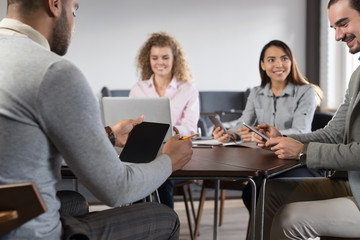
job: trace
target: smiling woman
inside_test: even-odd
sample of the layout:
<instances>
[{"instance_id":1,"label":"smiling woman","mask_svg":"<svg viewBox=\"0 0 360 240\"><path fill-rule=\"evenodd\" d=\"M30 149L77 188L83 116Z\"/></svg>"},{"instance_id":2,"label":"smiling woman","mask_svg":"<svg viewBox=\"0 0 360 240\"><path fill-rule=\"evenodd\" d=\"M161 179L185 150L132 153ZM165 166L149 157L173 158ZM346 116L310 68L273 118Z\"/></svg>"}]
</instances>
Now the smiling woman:
<instances>
[{"instance_id":1,"label":"smiling woman","mask_svg":"<svg viewBox=\"0 0 360 240\"><path fill-rule=\"evenodd\" d=\"M261 85L252 89L248 98L245 109L241 117L233 123L233 127L225 135L222 129L216 128L213 133L214 138L222 142L230 142L229 135L238 140L241 138L244 142L253 141L252 132L242 124L245 123L251 125L268 124L276 127L283 134L307 133L311 132L311 125L316 107L319 104L322 97L322 92L319 87L311 84L304 78L298 69L295 59L291 50L284 42L277 40L272 40L263 47L260 56L258 65L261 78ZM279 175L276 177L317 177L321 176L319 172L310 170L304 167L295 169ZM251 186L248 184L243 191L243 201L250 212L251 206ZM260 188L261 178L254 177L253 179L257 185L258 189Z\"/></svg>"},{"instance_id":2,"label":"smiling woman","mask_svg":"<svg viewBox=\"0 0 360 240\"><path fill-rule=\"evenodd\" d=\"M244 141L251 141L252 137L247 128L243 126L243 122L253 126L266 123L277 127L282 134L306 133L311 131L311 124L316 107L319 105L323 95L321 89L317 86L309 83L303 76L299 70L291 49L284 42L277 40L272 40L263 47L260 56L258 66L261 79L261 83L259 87L254 87L251 91L241 118L232 123L232 126L229 132L235 139L241 139ZM215 138L220 141L225 142L229 142L229 136L221 131L217 128L213 133Z\"/></svg>"},{"instance_id":3,"label":"smiling woman","mask_svg":"<svg viewBox=\"0 0 360 240\"><path fill-rule=\"evenodd\" d=\"M137 57L137 68L140 75L140 81L135 84L132 88L129 95L131 97L167 97L170 99L171 107L172 124L181 135L189 135L197 132L197 124L199 117L199 107L198 90L192 85L192 76L183 49L177 40L173 37L164 32L153 33L142 46Z\"/></svg>"},{"instance_id":4,"label":"smiling woman","mask_svg":"<svg viewBox=\"0 0 360 240\"><path fill-rule=\"evenodd\" d=\"M135 84L132 88L129 95L131 97L153 97L151 98L165 97L169 98L171 106L171 112L172 124L176 133L180 133L183 136L194 134L197 132L197 125L199 118L199 105L198 90L192 85L192 76L186 60L184 51L178 41L173 37L164 32L153 33L147 40L140 49L137 59L137 67L140 74L140 81ZM167 180L158 190L161 202L172 208L174 203L173 196L173 189L174 183L180 182L175 180Z\"/></svg>"}]
</instances>

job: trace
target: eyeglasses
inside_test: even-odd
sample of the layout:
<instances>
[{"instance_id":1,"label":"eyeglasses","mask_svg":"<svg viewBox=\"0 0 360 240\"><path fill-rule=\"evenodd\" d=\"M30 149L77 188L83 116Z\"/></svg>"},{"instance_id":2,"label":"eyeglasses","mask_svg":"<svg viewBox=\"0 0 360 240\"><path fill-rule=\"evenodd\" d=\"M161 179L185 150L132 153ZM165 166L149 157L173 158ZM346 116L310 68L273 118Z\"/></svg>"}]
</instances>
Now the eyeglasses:
<instances>
[{"instance_id":1,"label":"eyeglasses","mask_svg":"<svg viewBox=\"0 0 360 240\"><path fill-rule=\"evenodd\" d=\"M79 5L77 5L73 8L72 13L75 18L77 15L77 10L79 9Z\"/></svg>"}]
</instances>

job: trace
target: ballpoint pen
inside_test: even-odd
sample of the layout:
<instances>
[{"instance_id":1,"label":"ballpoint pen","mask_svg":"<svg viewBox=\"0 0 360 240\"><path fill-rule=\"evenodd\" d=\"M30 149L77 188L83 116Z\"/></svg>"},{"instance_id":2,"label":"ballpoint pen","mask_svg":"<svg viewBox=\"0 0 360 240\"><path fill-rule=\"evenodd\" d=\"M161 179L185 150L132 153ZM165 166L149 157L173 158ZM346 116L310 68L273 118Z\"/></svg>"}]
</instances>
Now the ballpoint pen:
<instances>
[{"instance_id":1,"label":"ballpoint pen","mask_svg":"<svg viewBox=\"0 0 360 240\"><path fill-rule=\"evenodd\" d=\"M184 140L192 137L196 135L197 134L192 134L190 135L181 137L180 140Z\"/></svg>"}]
</instances>

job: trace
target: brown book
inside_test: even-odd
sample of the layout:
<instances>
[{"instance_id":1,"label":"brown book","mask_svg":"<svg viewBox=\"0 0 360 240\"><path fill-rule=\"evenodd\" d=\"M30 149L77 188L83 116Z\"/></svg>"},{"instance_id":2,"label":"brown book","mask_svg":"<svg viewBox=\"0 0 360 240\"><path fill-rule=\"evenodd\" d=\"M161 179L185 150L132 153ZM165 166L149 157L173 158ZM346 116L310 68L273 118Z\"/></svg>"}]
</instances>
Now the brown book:
<instances>
[{"instance_id":1,"label":"brown book","mask_svg":"<svg viewBox=\"0 0 360 240\"><path fill-rule=\"evenodd\" d=\"M18 227L28 221L47 211L47 208L45 204L35 183L31 182L25 182L27 183L8 184L4 185L0 185L0 236L1 236Z\"/></svg>"}]
</instances>

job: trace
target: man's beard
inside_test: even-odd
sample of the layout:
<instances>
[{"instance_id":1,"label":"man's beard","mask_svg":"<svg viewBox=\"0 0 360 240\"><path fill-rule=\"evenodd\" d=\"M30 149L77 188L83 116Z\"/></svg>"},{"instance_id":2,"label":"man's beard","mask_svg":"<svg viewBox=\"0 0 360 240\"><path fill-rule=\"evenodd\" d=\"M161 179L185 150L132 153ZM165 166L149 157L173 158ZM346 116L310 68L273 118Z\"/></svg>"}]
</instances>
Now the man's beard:
<instances>
[{"instance_id":1,"label":"man's beard","mask_svg":"<svg viewBox=\"0 0 360 240\"><path fill-rule=\"evenodd\" d=\"M70 25L67 20L67 15L64 5L62 11L61 16L55 23L51 38L50 44L52 52L56 53L61 56L65 55L68 49L70 43L71 35Z\"/></svg>"}]
</instances>

